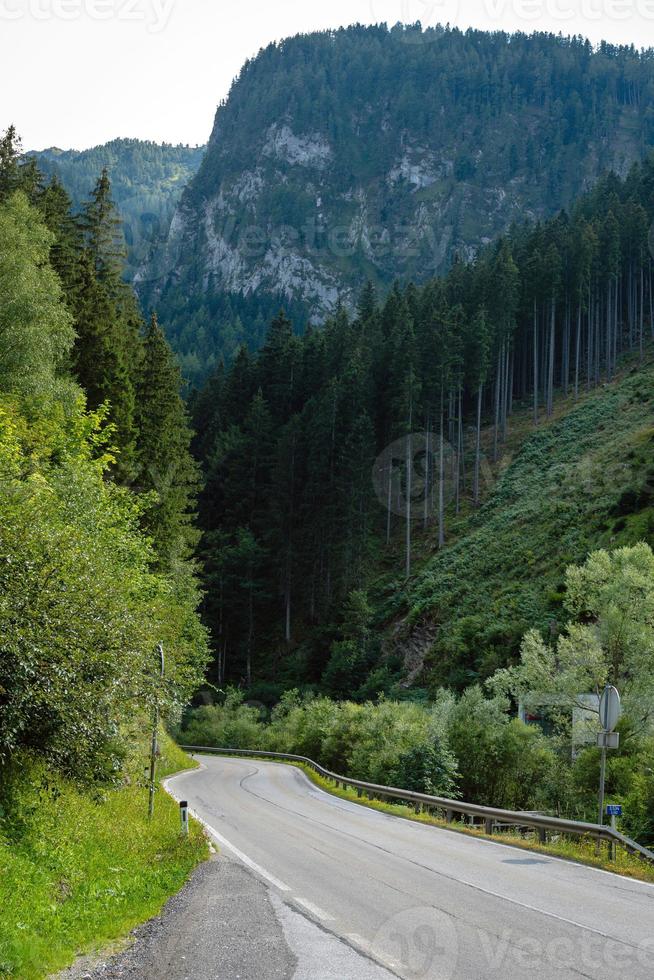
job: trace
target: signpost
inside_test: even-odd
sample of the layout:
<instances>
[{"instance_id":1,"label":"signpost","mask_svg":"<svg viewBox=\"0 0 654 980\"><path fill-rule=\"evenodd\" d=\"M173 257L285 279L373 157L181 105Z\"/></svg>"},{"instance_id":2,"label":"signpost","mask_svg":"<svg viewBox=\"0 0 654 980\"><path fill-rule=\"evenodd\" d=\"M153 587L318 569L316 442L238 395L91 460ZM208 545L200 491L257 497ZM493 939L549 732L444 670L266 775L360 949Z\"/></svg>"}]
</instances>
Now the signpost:
<instances>
[{"instance_id":1,"label":"signpost","mask_svg":"<svg viewBox=\"0 0 654 980\"><path fill-rule=\"evenodd\" d=\"M151 744L149 795L148 813L150 820L154 815L154 801L156 785L156 765L158 750L159 705L159 692L155 692L155 701L153 715L153 726ZM160 642L157 646L160 662L160 679L163 680L165 669L165 663L163 646Z\"/></svg>"},{"instance_id":2,"label":"signpost","mask_svg":"<svg viewBox=\"0 0 654 980\"><path fill-rule=\"evenodd\" d=\"M612 805L608 804L606 808L607 815L611 817L611 826L613 830L617 830L616 818L622 816L622 805ZM615 860L617 846L614 840L611 844L611 856L612 860Z\"/></svg>"},{"instance_id":3,"label":"signpost","mask_svg":"<svg viewBox=\"0 0 654 980\"><path fill-rule=\"evenodd\" d=\"M604 808L606 765L606 758L607 748L619 748L619 734L614 731L621 714L621 705L619 693L615 687L607 685L604 690L600 702L599 714L602 730L598 735L598 745L601 749L600 781L599 796L599 824L604 826Z\"/></svg>"}]
</instances>

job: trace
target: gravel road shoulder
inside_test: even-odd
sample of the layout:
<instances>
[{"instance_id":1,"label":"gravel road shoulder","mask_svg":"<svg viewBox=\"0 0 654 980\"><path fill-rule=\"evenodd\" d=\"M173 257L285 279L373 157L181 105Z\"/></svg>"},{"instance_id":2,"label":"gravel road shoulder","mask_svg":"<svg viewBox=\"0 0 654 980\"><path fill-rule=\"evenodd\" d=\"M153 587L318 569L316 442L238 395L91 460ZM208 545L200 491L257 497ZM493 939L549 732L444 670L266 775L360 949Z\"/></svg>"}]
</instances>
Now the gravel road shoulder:
<instances>
[{"instance_id":1,"label":"gravel road shoulder","mask_svg":"<svg viewBox=\"0 0 654 980\"><path fill-rule=\"evenodd\" d=\"M167 903L161 915L135 930L132 945L107 959L81 960L71 968L57 975L56 980L199 980L320 980L388 980L392 975L285 903L248 869L230 857L216 856L200 866L182 891Z\"/></svg>"}]
</instances>

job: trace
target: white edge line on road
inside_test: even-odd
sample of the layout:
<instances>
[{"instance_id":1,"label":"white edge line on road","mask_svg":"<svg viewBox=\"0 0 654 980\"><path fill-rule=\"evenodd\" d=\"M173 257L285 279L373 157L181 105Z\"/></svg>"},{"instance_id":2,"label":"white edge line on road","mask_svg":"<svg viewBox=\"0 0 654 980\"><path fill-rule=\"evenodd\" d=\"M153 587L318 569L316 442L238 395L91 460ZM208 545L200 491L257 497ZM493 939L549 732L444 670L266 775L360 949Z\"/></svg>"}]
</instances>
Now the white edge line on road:
<instances>
[{"instance_id":1,"label":"white edge line on road","mask_svg":"<svg viewBox=\"0 0 654 980\"><path fill-rule=\"evenodd\" d=\"M268 882L281 892L291 893L291 888L264 869L236 847L206 821L195 811L189 807L189 811L196 820L201 823L215 840L259 876ZM176 777L172 776L163 781L164 790L178 803L180 798L169 788L169 781Z\"/></svg>"},{"instance_id":2,"label":"white edge line on road","mask_svg":"<svg viewBox=\"0 0 654 980\"><path fill-rule=\"evenodd\" d=\"M302 907L315 917L323 921L336 921L334 917L330 915L312 903L304 899L294 897L294 902Z\"/></svg>"},{"instance_id":3,"label":"white edge line on road","mask_svg":"<svg viewBox=\"0 0 654 980\"><path fill-rule=\"evenodd\" d=\"M384 818L389 818L403 821L422 831L441 831L448 834L456 833L460 837L469 841L504 849L508 848L528 854L538 855L568 867L573 866L587 871L601 874L616 878L624 884L642 885L648 888L654 888L654 883L593 866L574 859L560 857L546 851L532 850L514 845L509 842L498 841L483 837L468 835L447 828L443 826L425 824L415 820L369 807L364 803L359 803L341 798L314 783L303 770L296 766L291 767L302 773L312 789L332 800L349 804L356 811L364 810ZM290 765L289 763L277 762L273 760L259 760L275 765ZM231 757L227 756L218 758L238 759L241 757ZM211 759L218 756L206 756Z\"/></svg>"},{"instance_id":4,"label":"white edge line on road","mask_svg":"<svg viewBox=\"0 0 654 980\"><path fill-rule=\"evenodd\" d=\"M462 838L495 848L512 849L523 853L540 855L563 866L571 866L617 879L624 884L640 885L650 889L654 888L654 883L624 875L571 859L559 857L545 851L533 851L515 846L508 842L495 841L488 838L458 834ZM300 767L273 760L256 760L278 766L285 765L301 773L311 788L331 801L335 800L350 805L355 812L363 810L383 818L400 819L421 831L441 831L448 834L457 833L445 827L425 824L368 807L364 804L343 799L315 784ZM203 758L243 761L243 756L221 756L206 754ZM197 768L182 771L171 776L167 779L197 771ZM203 762L199 762L199 769L207 769ZM168 793L166 784L169 780L164 780L163 785Z\"/></svg>"}]
</instances>

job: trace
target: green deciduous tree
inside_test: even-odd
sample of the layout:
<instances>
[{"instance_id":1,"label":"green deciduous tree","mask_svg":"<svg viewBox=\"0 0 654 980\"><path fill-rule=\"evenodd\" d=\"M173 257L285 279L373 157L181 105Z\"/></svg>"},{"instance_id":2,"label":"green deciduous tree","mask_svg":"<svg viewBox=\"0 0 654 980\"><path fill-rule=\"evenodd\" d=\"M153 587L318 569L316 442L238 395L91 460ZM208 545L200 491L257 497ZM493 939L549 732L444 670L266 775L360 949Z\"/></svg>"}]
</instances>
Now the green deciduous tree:
<instances>
[{"instance_id":1,"label":"green deciduous tree","mask_svg":"<svg viewBox=\"0 0 654 980\"><path fill-rule=\"evenodd\" d=\"M654 717L654 554L649 546L643 543L611 552L601 551L593 553L582 566L570 566L566 575L567 591L564 606L572 618L554 644L548 644L538 632L532 630L525 636L519 665L500 671L492 681L496 688L505 690L523 701L553 694L559 710L582 706L578 700L579 695L601 692L607 683L615 685L622 694L625 711L633 724L647 728Z\"/></svg>"},{"instance_id":2,"label":"green deciduous tree","mask_svg":"<svg viewBox=\"0 0 654 980\"><path fill-rule=\"evenodd\" d=\"M35 395L53 395L74 340L72 317L64 305L61 284L47 261L54 239L42 223L39 215L22 192L17 192L0 206L0 388Z\"/></svg>"}]
</instances>

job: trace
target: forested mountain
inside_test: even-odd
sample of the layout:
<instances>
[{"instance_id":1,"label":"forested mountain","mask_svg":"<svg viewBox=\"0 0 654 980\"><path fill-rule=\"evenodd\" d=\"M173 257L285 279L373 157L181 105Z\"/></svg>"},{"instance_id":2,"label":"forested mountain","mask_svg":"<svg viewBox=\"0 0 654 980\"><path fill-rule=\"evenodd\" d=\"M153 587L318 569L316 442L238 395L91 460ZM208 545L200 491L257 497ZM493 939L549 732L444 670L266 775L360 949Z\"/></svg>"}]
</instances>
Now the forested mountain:
<instances>
[{"instance_id":1,"label":"forested mountain","mask_svg":"<svg viewBox=\"0 0 654 980\"><path fill-rule=\"evenodd\" d=\"M66 189L76 210L80 209L87 200L99 174L106 168L112 183L113 196L121 217L127 253L127 276L133 279L149 257L153 248L165 241L174 211L184 188L199 168L205 147L176 146L132 139L116 139L106 144L82 151L51 148L28 154L35 158L40 170L48 177L56 176Z\"/></svg>"},{"instance_id":2,"label":"forested mountain","mask_svg":"<svg viewBox=\"0 0 654 980\"><path fill-rule=\"evenodd\" d=\"M513 36L439 28L425 32L420 44L407 43L419 27L357 27L298 37L268 47L244 67L225 104L219 107L206 158L183 196L168 241L148 270L154 291L142 291L148 300L155 298L164 324L189 376L197 378L224 356L232 358L243 341L253 350L264 342L267 323L283 303L299 332L310 317L321 320L341 302L352 312L363 282L370 279L383 295L396 279L423 282L447 269L456 255L465 260L515 222L549 216L593 185L600 174L612 170L624 177L654 140L654 58L652 53L542 34Z\"/></svg>"},{"instance_id":3,"label":"forested mountain","mask_svg":"<svg viewBox=\"0 0 654 980\"><path fill-rule=\"evenodd\" d=\"M654 283L649 240L654 211L654 156L621 179L608 176L571 208L546 222L514 228L469 263L455 262L448 274L418 286L395 287L381 304L368 284L352 317L342 307L323 326L297 337L283 312L274 319L262 350L253 357L243 348L228 373L220 368L194 403L197 452L204 462L207 486L201 498L207 615L218 657L215 676L266 691L296 684L317 684L333 694L365 697L404 683L462 685L511 661L527 628L546 625L561 615L560 579L567 564L584 558L591 546L607 541L652 540L652 369L644 367L654 333ZM608 390L626 359L637 373ZM515 413L520 432L511 433Z\"/></svg>"}]
</instances>

